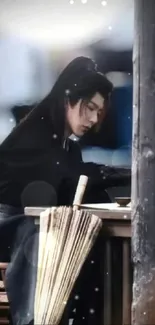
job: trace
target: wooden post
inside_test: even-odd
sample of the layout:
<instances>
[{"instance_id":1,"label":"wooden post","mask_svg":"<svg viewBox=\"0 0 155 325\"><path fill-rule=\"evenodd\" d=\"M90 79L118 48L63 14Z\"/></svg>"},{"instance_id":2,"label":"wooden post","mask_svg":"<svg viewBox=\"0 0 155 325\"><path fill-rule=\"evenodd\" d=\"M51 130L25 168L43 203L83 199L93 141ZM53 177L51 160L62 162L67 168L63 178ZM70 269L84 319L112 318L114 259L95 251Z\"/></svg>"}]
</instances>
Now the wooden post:
<instances>
[{"instance_id":1,"label":"wooden post","mask_svg":"<svg viewBox=\"0 0 155 325\"><path fill-rule=\"evenodd\" d=\"M134 49L133 57L134 69L134 92L133 115L133 137L132 188L132 249L134 269L133 297L132 312L132 325L155 325L155 0L134 0L135 22Z\"/></svg>"}]
</instances>

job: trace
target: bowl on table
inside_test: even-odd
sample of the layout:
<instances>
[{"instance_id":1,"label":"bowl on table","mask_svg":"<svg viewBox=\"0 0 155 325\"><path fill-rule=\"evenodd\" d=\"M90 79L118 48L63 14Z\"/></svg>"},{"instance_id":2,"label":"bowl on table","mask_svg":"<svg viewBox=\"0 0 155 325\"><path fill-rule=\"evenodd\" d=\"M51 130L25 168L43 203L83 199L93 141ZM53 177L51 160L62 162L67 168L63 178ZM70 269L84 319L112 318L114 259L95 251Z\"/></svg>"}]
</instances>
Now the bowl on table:
<instances>
[{"instance_id":1,"label":"bowl on table","mask_svg":"<svg viewBox=\"0 0 155 325\"><path fill-rule=\"evenodd\" d=\"M121 207L125 207L131 202L131 198L129 197L115 197L115 200L117 204Z\"/></svg>"}]
</instances>

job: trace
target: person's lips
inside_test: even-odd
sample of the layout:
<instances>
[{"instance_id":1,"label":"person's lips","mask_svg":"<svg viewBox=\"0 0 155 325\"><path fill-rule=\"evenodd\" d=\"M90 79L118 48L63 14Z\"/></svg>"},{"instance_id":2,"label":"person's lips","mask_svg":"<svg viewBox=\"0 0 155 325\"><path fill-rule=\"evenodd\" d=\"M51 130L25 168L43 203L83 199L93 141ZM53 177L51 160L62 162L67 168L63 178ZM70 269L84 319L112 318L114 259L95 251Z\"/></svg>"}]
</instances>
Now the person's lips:
<instances>
[{"instance_id":1,"label":"person's lips","mask_svg":"<svg viewBox=\"0 0 155 325\"><path fill-rule=\"evenodd\" d=\"M86 126L83 126L83 130L86 132L90 130L90 127Z\"/></svg>"}]
</instances>

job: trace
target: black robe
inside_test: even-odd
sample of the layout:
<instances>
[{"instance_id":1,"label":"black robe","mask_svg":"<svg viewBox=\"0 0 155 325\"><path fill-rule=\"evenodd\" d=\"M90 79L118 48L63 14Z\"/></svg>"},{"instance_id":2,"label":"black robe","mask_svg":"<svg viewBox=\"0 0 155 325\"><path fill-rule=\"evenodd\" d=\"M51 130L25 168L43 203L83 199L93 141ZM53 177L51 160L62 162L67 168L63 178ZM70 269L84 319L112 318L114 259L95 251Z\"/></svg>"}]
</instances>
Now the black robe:
<instances>
[{"instance_id":1,"label":"black robe","mask_svg":"<svg viewBox=\"0 0 155 325\"><path fill-rule=\"evenodd\" d=\"M43 182L47 185L52 185L57 195L57 205L68 205L72 204L77 184L80 174L94 174L95 181L100 178L100 172L90 164L86 165L82 163L81 154L78 144L69 139L64 143L60 144L59 140L53 131L50 124L46 118L40 118L34 123L24 121L16 128L12 132L2 144L0 148L0 233L1 261L10 260L10 263L6 273L6 287L9 299L12 319L14 324L25 325L32 321L33 317L33 309L37 268L38 236L38 228L35 226L32 218L25 217L23 213L23 196L28 185L33 183L35 186L36 193L32 193L34 197L34 204L32 196L30 206L35 205L38 191L38 186ZM67 309L67 315L64 322L67 324L66 318L71 317L72 311L72 298L70 302L71 309ZM38 205L50 205L50 201L46 203L46 196L44 192L45 201L42 202L38 201ZM90 181L85 199L86 202L91 187L92 177ZM78 315L83 315L80 305ZM83 293L86 291L81 286ZM85 316L78 316L78 319Z\"/></svg>"},{"instance_id":2,"label":"black robe","mask_svg":"<svg viewBox=\"0 0 155 325\"><path fill-rule=\"evenodd\" d=\"M97 166L90 164L83 164L79 147L77 143L69 139L64 143L60 142L51 125L48 119L40 117L34 123L33 119L23 121L7 138L0 147L0 245L1 261L10 260L10 263L6 273L6 287L9 299L13 324L25 325L33 321L33 310L37 268L38 238L38 228L35 226L32 218L24 216L23 211L25 189L32 183L36 186L32 194L30 205L36 205L36 198L38 194L38 188L43 182L47 185L52 185L57 195L57 205L68 205L72 204L78 180L81 174L85 174L89 176L89 181L84 200L90 202L101 180L102 188L107 186L105 178L104 181ZM85 264L73 291L69 302L63 317L61 324L68 325L68 318L75 318L74 324L79 325L79 324L90 325L99 324L100 312L101 312L100 285L101 278L99 275L100 264L102 253L102 248L100 235ZM51 205L50 199L46 202L47 193L38 200L38 205ZM102 202L108 201L106 194L104 198L102 195ZM42 197L45 197L41 203ZM42 186L40 191L42 194Z\"/></svg>"}]
</instances>

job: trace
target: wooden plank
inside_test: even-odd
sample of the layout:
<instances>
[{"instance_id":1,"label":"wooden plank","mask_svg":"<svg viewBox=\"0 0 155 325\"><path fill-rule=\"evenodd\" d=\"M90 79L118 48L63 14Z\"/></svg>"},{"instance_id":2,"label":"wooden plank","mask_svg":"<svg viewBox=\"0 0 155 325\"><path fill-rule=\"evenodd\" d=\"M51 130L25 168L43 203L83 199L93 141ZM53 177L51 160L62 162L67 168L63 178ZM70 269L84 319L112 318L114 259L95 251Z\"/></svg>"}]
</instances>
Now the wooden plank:
<instances>
[{"instance_id":1,"label":"wooden plank","mask_svg":"<svg viewBox=\"0 0 155 325\"><path fill-rule=\"evenodd\" d=\"M130 252L130 242L128 239L124 239L123 242L123 291L122 304L123 310L122 321L122 325L130 325L131 323L131 288L130 269L130 259L131 261Z\"/></svg>"},{"instance_id":2,"label":"wooden plank","mask_svg":"<svg viewBox=\"0 0 155 325\"><path fill-rule=\"evenodd\" d=\"M1 292L0 293L0 303L8 303L8 298L6 293L4 292L5 293Z\"/></svg>"},{"instance_id":3,"label":"wooden plank","mask_svg":"<svg viewBox=\"0 0 155 325\"><path fill-rule=\"evenodd\" d=\"M5 318L0 318L0 324L5 325L6 324L10 324L9 320Z\"/></svg>"},{"instance_id":4,"label":"wooden plank","mask_svg":"<svg viewBox=\"0 0 155 325\"><path fill-rule=\"evenodd\" d=\"M105 224L104 227L105 229L108 233L109 237L116 237L127 238L131 238L131 226L129 225L130 226L123 225L119 225L112 223L114 224L109 225Z\"/></svg>"},{"instance_id":5,"label":"wooden plank","mask_svg":"<svg viewBox=\"0 0 155 325\"><path fill-rule=\"evenodd\" d=\"M97 215L103 219L107 219L122 220L130 220L131 218L131 211L129 210L111 211L101 209L86 209L89 211ZM25 207L24 211L25 215L35 217L39 217L41 212L44 212L45 210L45 208L41 207Z\"/></svg>"},{"instance_id":6,"label":"wooden plank","mask_svg":"<svg viewBox=\"0 0 155 325\"><path fill-rule=\"evenodd\" d=\"M10 308L8 304L7 305L5 304L0 304L0 310L9 310Z\"/></svg>"},{"instance_id":7,"label":"wooden plank","mask_svg":"<svg viewBox=\"0 0 155 325\"><path fill-rule=\"evenodd\" d=\"M107 240L105 244L105 250L104 267L105 265L104 274L104 324L109 325L113 325L111 324L112 320L112 263L112 249L110 240Z\"/></svg>"},{"instance_id":8,"label":"wooden plank","mask_svg":"<svg viewBox=\"0 0 155 325\"><path fill-rule=\"evenodd\" d=\"M2 281L0 281L0 289L4 289L4 282Z\"/></svg>"}]
</instances>

